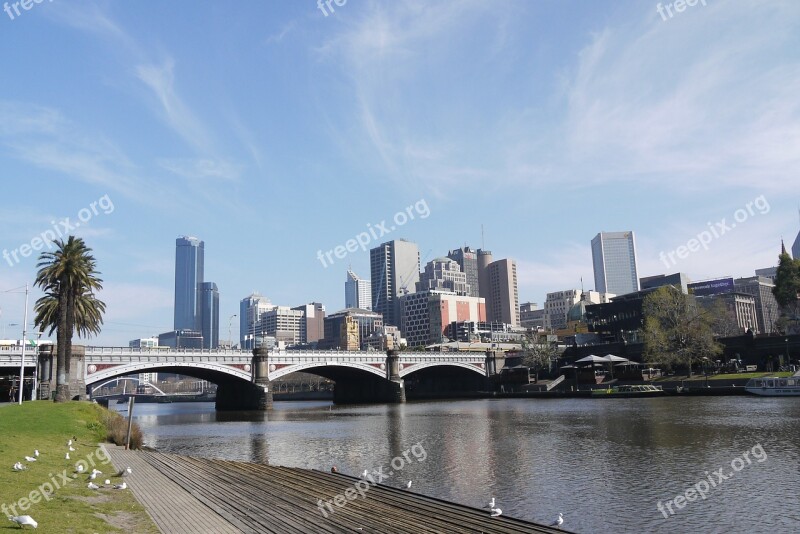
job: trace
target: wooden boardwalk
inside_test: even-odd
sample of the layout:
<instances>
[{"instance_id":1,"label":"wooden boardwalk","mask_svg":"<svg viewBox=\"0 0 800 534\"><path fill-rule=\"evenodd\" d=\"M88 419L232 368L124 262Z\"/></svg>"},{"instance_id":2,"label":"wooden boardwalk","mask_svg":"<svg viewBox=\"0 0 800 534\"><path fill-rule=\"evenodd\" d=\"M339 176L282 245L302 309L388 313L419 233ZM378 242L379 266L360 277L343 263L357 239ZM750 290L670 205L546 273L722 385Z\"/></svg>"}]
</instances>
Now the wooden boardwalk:
<instances>
[{"instance_id":1,"label":"wooden boardwalk","mask_svg":"<svg viewBox=\"0 0 800 534\"><path fill-rule=\"evenodd\" d=\"M166 533L226 533L231 532L291 534L359 532L387 534L426 533L561 533L565 531L504 516L492 518L488 511L460 505L382 485L365 487L367 483L350 476L301 469L221 460L202 459L161 453L125 451L121 448L107 447L116 469L131 465L133 474L127 478L135 496L147 509L161 530ZM337 495L353 495L355 486L359 481L364 497L357 494L343 506L319 509L320 500L333 501Z\"/></svg>"}]
</instances>

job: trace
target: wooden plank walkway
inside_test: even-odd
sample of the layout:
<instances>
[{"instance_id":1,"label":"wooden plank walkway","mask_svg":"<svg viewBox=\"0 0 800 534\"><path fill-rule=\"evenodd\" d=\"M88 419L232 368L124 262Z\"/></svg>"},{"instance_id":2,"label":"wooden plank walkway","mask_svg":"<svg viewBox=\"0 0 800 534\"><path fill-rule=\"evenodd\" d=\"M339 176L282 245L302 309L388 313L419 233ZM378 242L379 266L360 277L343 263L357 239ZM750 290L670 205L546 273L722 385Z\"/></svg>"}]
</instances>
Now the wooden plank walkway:
<instances>
[{"instance_id":1,"label":"wooden plank walkway","mask_svg":"<svg viewBox=\"0 0 800 534\"><path fill-rule=\"evenodd\" d=\"M488 511L456 504L388 486L376 485L364 490L365 482L361 482L362 494L340 507L325 508L325 515L319 508L320 499L330 501L354 488L359 479L349 476L302 469L220 460L204 459L152 452L133 452L111 447L109 453L117 467L131 466L130 486L137 498L148 510L164 532L249 532L288 534L359 532L387 534L427 533L475 533L498 534L529 533L561 533L565 531L504 516L492 518ZM220 519L225 523L226 530L210 524ZM174 493L180 497L181 504L176 503Z\"/></svg>"}]
</instances>

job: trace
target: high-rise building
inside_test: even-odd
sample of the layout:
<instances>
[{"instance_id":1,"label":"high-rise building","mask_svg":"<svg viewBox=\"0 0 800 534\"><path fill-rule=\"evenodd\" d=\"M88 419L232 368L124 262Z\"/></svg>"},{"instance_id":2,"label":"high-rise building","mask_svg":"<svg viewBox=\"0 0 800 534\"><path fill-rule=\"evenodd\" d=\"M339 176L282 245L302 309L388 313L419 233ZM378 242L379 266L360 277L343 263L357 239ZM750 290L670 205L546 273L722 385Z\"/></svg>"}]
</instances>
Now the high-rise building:
<instances>
[{"instance_id":1,"label":"high-rise building","mask_svg":"<svg viewBox=\"0 0 800 534\"><path fill-rule=\"evenodd\" d=\"M493 261L493 257L492 252L480 249L477 249L477 263L479 296L488 300L490 291L488 272L488 267Z\"/></svg>"},{"instance_id":2,"label":"high-rise building","mask_svg":"<svg viewBox=\"0 0 800 534\"><path fill-rule=\"evenodd\" d=\"M621 295L639 291L634 233L630 231L624 232L599 232L591 242L595 283L595 290L601 293L610 293Z\"/></svg>"},{"instance_id":3,"label":"high-rise building","mask_svg":"<svg viewBox=\"0 0 800 534\"><path fill-rule=\"evenodd\" d=\"M538 309L538 303L528 302L520 304L520 327L536 330L543 329L545 328L545 309Z\"/></svg>"},{"instance_id":4,"label":"high-rise building","mask_svg":"<svg viewBox=\"0 0 800 534\"><path fill-rule=\"evenodd\" d=\"M372 305L372 293L369 280L360 279L352 270L348 270L345 285L345 308L350 308L371 309Z\"/></svg>"},{"instance_id":5,"label":"high-rise building","mask_svg":"<svg viewBox=\"0 0 800 534\"><path fill-rule=\"evenodd\" d=\"M176 239L175 282L174 307L174 330L181 330L187 329L199 331L202 326L199 319L201 286L204 280L204 242L194 237L182 236Z\"/></svg>"},{"instance_id":6,"label":"high-rise building","mask_svg":"<svg viewBox=\"0 0 800 534\"><path fill-rule=\"evenodd\" d=\"M418 245L403 239L399 239L384 243L370 250L371 279L372 293L372 310L381 314L385 325L400 326L400 311L398 298L403 295L414 292L416 284L419 280L420 263Z\"/></svg>"},{"instance_id":7,"label":"high-rise building","mask_svg":"<svg viewBox=\"0 0 800 534\"><path fill-rule=\"evenodd\" d=\"M468 296L480 297L478 266L478 257L477 252L466 246L448 252L448 258L455 260L459 265L461 270L466 276L466 282L469 287Z\"/></svg>"},{"instance_id":8,"label":"high-rise building","mask_svg":"<svg viewBox=\"0 0 800 534\"><path fill-rule=\"evenodd\" d=\"M577 289L572 289L553 292L547 294L544 308L545 312L544 323L545 330L557 330L566 328L567 322L567 315L572 306L580 300L581 291Z\"/></svg>"},{"instance_id":9,"label":"high-rise building","mask_svg":"<svg viewBox=\"0 0 800 534\"><path fill-rule=\"evenodd\" d=\"M324 337L325 306L320 303L313 302L292 308L294 310L302 311L304 315L305 325L305 336L301 342L304 343L312 343L317 342Z\"/></svg>"},{"instance_id":10,"label":"high-rise building","mask_svg":"<svg viewBox=\"0 0 800 534\"><path fill-rule=\"evenodd\" d=\"M779 306L773 294L774 283L768 278L761 276L754 276L734 280L734 287L736 292L752 295L755 299L756 311L758 326L758 333L764 333L769 334L776 331L775 323L779 317Z\"/></svg>"},{"instance_id":11,"label":"high-rise building","mask_svg":"<svg viewBox=\"0 0 800 534\"><path fill-rule=\"evenodd\" d=\"M428 290L402 296L400 300L403 309L401 331L409 347L416 347L444 341L444 334L447 327L454 322L486 322L486 307L484 298L457 295L448 291Z\"/></svg>"},{"instance_id":12,"label":"high-rise building","mask_svg":"<svg viewBox=\"0 0 800 534\"><path fill-rule=\"evenodd\" d=\"M488 284L488 290L485 297L487 317L487 321L509 324L513 326L519 326L519 307L516 263L510 259L502 259L490 263L486 269Z\"/></svg>"},{"instance_id":13,"label":"high-rise building","mask_svg":"<svg viewBox=\"0 0 800 534\"><path fill-rule=\"evenodd\" d=\"M266 333L258 329L260 319L263 313L275 307L268 298L257 293L253 293L240 301L240 310L239 314L240 326L240 348L250 350L256 347L257 337L261 337L266 336Z\"/></svg>"},{"instance_id":14,"label":"high-rise building","mask_svg":"<svg viewBox=\"0 0 800 534\"><path fill-rule=\"evenodd\" d=\"M420 276L420 280L416 285L416 291L434 290L447 291L451 291L459 295L469 296L470 289L467 283L467 279L466 275L461 269L457 261L449 258L437 258L426 264L424 272Z\"/></svg>"},{"instance_id":15,"label":"high-rise building","mask_svg":"<svg viewBox=\"0 0 800 534\"><path fill-rule=\"evenodd\" d=\"M203 348L219 348L219 295L217 285L212 282L202 282L201 287L200 310L200 322L201 326L200 330L203 336Z\"/></svg>"},{"instance_id":16,"label":"high-rise building","mask_svg":"<svg viewBox=\"0 0 800 534\"><path fill-rule=\"evenodd\" d=\"M304 311L291 308L287 306L274 306L273 308L265 312L261 316L257 329L260 335L262 331L264 335L273 337L279 342L283 342L289 345L300 344L305 343L306 335L306 328L305 315Z\"/></svg>"}]
</instances>

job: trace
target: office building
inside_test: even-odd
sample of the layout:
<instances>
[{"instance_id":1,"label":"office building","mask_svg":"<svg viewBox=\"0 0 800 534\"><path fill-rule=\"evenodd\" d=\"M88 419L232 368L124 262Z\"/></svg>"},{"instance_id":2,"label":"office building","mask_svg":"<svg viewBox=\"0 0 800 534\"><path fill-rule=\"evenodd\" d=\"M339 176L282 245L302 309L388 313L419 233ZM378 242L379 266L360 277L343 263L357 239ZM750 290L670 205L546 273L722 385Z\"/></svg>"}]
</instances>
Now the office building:
<instances>
[{"instance_id":1,"label":"office building","mask_svg":"<svg viewBox=\"0 0 800 534\"><path fill-rule=\"evenodd\" d=\"M306 329L305 315L304 311L291 308L287 306L275 306L262 314L256 327L259 334L274 337L278 343L284 342L287 345L292 345L305 343Z\"/></svg>"},{"instance_id":2,"label":"office building","mask_svg":"<svg viewBox=\"0 0 800 534\"><path fill-rule=\"evenodd\" d=\"M777 267L768 267L770 268L755 269L755 275L764 277L770 279L774 284L777 273Z\"/></svg>"},{"instance_id":3,"label":"office building","mask_svg":"<svg viewBox=\"0 0 800 534\"><path fill-rule=\"evenodd\" d=\"M493 257L492 252L480 249L477 249L477 256L478 282L479 295L478 296L488 300L490 291L489 280L488 267L493 261Z\"/></svg>"},{"instance_id":4,"label":"office building","mask_svg":"<svg viewBox=\"0 0 800 534\"><path fill-rule=\"evenodd\" d=\"M200 309L200 300L201 286L204 280L204 242L194 237L182 236L176 239L174 313L174 330L200 330L201 326L199 317Z\"/></svg>"},{"instance_id":5,"label":"office building","mask_svg":"<svg viewBox=\"0 0 800 534\"><path fill-rule=\"evenodd\" d=\"M260 319L262 314L275 307L269 299L257 293L253 293L240 301L240 310L239 314L240 330L240 348L247 350L255 349L257 337L263 337L267 334L258 328Z\"/></svg>"},{"instance_id":6,"label":"office building","mask_svg":"<svg viewBox=\"0 0 800 534\"><path fill-rule=\"evenodd\" d=\"M319 347L325 349L352 350L359 350L365 347L366 340L370 338L377 332L383 331L384 325L382 316L377 312L364 309L350 308L328 315L324 320L324 339L319 343Z\"/></svg>"},{"instance_id":7,"label":"office building","mask_svg":"<svg viewBox=\"0 0 800 534\"><path fill-rule=\"evenodd\" d=\"M345 308L350 308L371 309L372 305L372 294L370 281L362 279L355 274L352 270L348 270L345 285Z\"/></svg>"},{"instance_id":8,"label":"office building","mask_svg":"<svg viewBox=\"0 0 800 534\"><path fill-rule=\"evenodd\" d=\"M567 321L567 314L574 304L580 300L580 290L576 289L571 289L555 292L547 293L544 308L545 330L552 331L562 329L566 327Z\"/></svg>"},{"instance_id":9,"label":"office building","mask_svg":"<svg viewBox=\"0 0 800 534\"><path fill-rule=\"evenodd\" d=\"M531 329L535 331L542 330L545 328L545 309L539 309L537 303L528 302L520 304L520 326L527 329Z\"/></svg>"},{"instance_id":10,"label":"office building","mask_svg":"<svg viewBox=\"0 0 800 534\"><path fill-rule=\"evenodd\" d=\"M593 264L595 284L595 290L601 293L611 293L618 295L639 291L634 232L625 232L600 232L591 242Z\"/></svg>"},{"instance_id":11,"label":"office building","mask_svg":"<svg viewBox=\"0 0 800 534\"><path fill-rule=\"evenodd\" d=\"M749 330L755 334L759 333L756 302L754 296L748 294L736 292L728 292L705 296L696 297L697 303L708 308L716 313L715 303L720 302L727 313L727 317L715 317L714 334L721 337L739 336Z\"/></svg>"},{"instance_id":12,"label":"office building","mask_svg":"<svg viewBox=\"0 0 800 534\"><path fill-rule=\"evenodd\" d=\"M510 259L503 259L491 262L486 269L488 284L488 290L485 297L487 321L508 324L515 327L519 325L519 307L516 263Z\"/></svg>"},{"instance_id":13,"label":"office building","mask_svg":"<svg viewBox=\"0 0 800 534\"><path fill-rule=\"evenodd\" d=\"M758 329L758 333L770 334L776 331L775 324L780 315L778 304L772 292L774 284L770 279L762 276L754 276L734 280L734 291L754 296L755 301Z\"/></svg>"},{"instance_id":14,"label":"office building","mask_svg":"<svg viewBox=\"0 0 800 534\"><path fill-rule=\"evenodd\" d=\"M313 303L305 304L291 309L303 312L305 322L304 337L301 343L316 343L324 337L324 330L325 308L324 304L311 302Z\"/></svg>"},{"instance_id":15,"label":"office building","mask_svg":"<svg viewBox=\"0 0 800 534\"><path fill-rule=\"evenodd\" d=\"M424 271L420 276L420 280L416 285L416 291L436 290L441 291L450 291L459 295L468 296L470 292L466 275L461 269L457 261L449 258L436 258L427 264Z\"/></svg>"},{"instance_id":16,"label":"office building","mask_svg":"<svg viewBox=\"0 0 800 534\"><path fill-rule=\"evenodd\" d=\"M478 257L477 252L466 246L448 252L448 258L455 260L466 277L466 283L468 286L468 296L480 297L479 285L478 262Z\"/></svg>"},{"instance_id":17,"label":"office building","mask_svg":"<svg viewBox=\"0 0 800 534\"><path fill-rule=\"evenodd\" d=\"M141 338L129 341L129 348L153 348L158 346L158 337L153 337L149 338Z\"/></svg>"},{"instance_id":18,"label":"office building","mask_svg":"<svg viewBox=\"0 0 800 534\"><path fill-rule=\"evenodd\" d=\"M669 285L679 288L684 294L688 294L688 286L691 282L687 274L678 272L670 275L659 274L658 275L640 278L640 286L641 290L649 289Z\"/></svg>"},{"instance_id":19,"label":"office building","mask_svg":"<svg viewBox=\"0 0 800 534\"><path fill-rule=\"evenodd\" d=\"M158 335L158 345L162 347L169 347L175 349L203 349L203 337L201 332L188 329L174 330Z\"/></svg>"},{"instance_id":20,"label":"office building","mask_svg":"<svg viewBox=\"0 0 800 534\"><path fill-rule=\"evenodd\" d=\"M199 318L201 326L200 330L203 336L204 342L204 348L219 348L219 292L216 284L212 282L203 282L201 285L200 309Z\"/></svg>"},{"instance_id":21,"label":"office building","mask_svg":"<svg viewBox=\"0 0 800 534\"><path fill-rule=\"evenodd\" d=\"M418 248L416 244L403 239L399 239L384 243L370 250L371 281L373 305L372 310L382 315L384 324L395 326L400 326L400 311L398 298L403 295L414 292L419 279L420 263Z\"/></svg>"},{"instance_id":22,"label":"office building","mask_svg":"<svg viewBox=\"0 0 800 534\"><path fill-rule=\"evenodd\" d=\"M453 322L486 322L486 307L484 298L464 296L449 292L427 290L406 295L400 298L403 312L400 329L409 347L417 347L445 341L445 329Z\"/></svg>"}]
</instances>

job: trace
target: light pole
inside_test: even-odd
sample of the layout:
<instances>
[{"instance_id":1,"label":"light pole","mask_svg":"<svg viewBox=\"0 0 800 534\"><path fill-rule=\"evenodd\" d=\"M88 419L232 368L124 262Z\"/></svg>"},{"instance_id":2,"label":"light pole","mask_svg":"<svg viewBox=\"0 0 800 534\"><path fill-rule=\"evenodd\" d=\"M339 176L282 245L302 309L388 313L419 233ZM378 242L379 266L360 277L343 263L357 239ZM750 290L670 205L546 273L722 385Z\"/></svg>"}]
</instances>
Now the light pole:
<instances>
[{"instance_id":1,"label":"light pole","mask_svg":"<svg viewBox=\"0 0 800 534\"><path fill-rule=\"evenodd\" d=\"M786 361L787 369L790 364L789 352L788 348L788 344L789 340L787 336L785 339L786 347Z\"/></svg>"},{"instance_id":2,"label":"light pole","mask_svg":"<svg viewBox=\"0 0 800 534\"><path fill-rule=\"evenodd\" d=\"M23 400L25 353L25 340L27 336L28 301L28 285L26 282L25 289L25 304L23 325L22 342L21 360L18 399L18 404L21 405Z\"/></svg>"},{"instance_id":3,"label":"light pole","mask_svg":"<svg viewBox=\"0 0 800 534\"><path fill-rule=\"evenodd\" d=\"M234 314L230 316L229 321L229 340L228 349L232 348L232 333L231 335L232 322L233 318L238 316L238 314Z\"/></svg>"}]
</instances>

